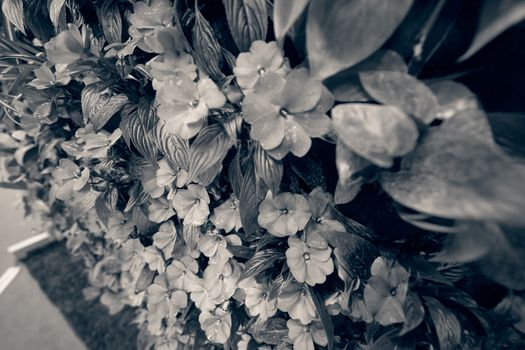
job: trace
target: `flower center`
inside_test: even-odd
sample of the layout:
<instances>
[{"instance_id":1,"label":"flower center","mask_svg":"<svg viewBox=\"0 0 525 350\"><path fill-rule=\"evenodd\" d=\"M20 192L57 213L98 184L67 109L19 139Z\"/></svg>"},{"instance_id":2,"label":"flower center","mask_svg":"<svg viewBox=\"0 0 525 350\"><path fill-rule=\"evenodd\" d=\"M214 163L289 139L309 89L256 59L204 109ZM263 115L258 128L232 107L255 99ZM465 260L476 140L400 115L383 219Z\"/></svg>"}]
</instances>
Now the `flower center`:
<instances>
[{"instance_id":1,"label":"flower center","mask_svg":"<svg viewBox=\"0 0 525 350\"><path fill-rule=\"evenodd\" d=\"M319 224L322 222L322 219L320 218L318 218L314 221Z\"/></svg>"},{"instance_id":2,"label":"flower center","mask_svg":"<svg viewBox=\"0 0 525 350\"><path fill-rule=\"evenodd\" d=\"M288 209L284 208L285 209L279 209L279 213L280 215L284 215L288 214Z\"/></svg>"},{"instance_id":3,"label":"flower center","mask_svg":"<svg viewBox=\"0 0 525 350\"><path fill-rule=\"evenodd\" d=\"M224 276L222 275L223 274L219 275L219 280L222 281L224 280Z\"/></svg>"},{"instance_id":4,"label":"flower center","mask_svg":"<svg viewBox=\"0 0 525 350\"><path fill-rule=\"evenodd\" d=\"M189 101L189 105L193 108L196 108L198 106L199 102L200 101L196 99L190 102Z\"/></svg>"},{"instance_id":5,"label":"flower center","mask_svg":"<svg viewBox=\"0 0 525 350\"><path fill-rule=\"evenodd\" d=\"M196 205L200 203L200 199L196 199L194 203Z\"/></svg>"},{"instance_id":6,"label":"flower center","mask_svg":"<svg viewBox=\"0 0 525 350\"><path fill-rule=\"evenodd\" d=\"M264 300L267 296L267 293L265 292L262 293L262 297Z\"/></svg>"},{"instance_id":7,"label":"flower center","mask_svg":"<svg viewBox=\"0 0 525 350\"><path fill-rule=\"evenodd\" d=\"M168 206L164 206L164 210L168 211L169 209L170 211L170 207Z\"/></svg>"},{"instance_id":8,"label":"flower center","mask_svg":"<svg viewBox=\"0 0 525 350\"><path fill-rule=\"evenodd\" d=\"M281 108L279 112L281 116L285 117L286 118L290 116L290 114L286 109L282 108Z\"/></svg>"},{"instance_id":9,"label":"flower center","mask_svg":"<svg viewBox=\"0 0 525 350\"><path fill-rule=\"evenodd\" d=\"M82 175L83 168L82 167L78 168L76 171L75 169L74 175L76 178L80 178Z\"/></svg>"},{"instance_id":10,"label":"flower center","mask_svg":"<svg viewBox=\"0 0 525 350\"><path fill-rule=\"evenodd\" d=\"M262 67L260 68L259 68L257 72L259 76L263 76L266 72L266 69Z\"/></svg>"},{"instance_id":11,"label":"flower center","mask_svg":"<svg viewBox=\"0 0 525 350\"><path fill-rule=\"evenodd\" d=\"M111 140L107 140L106 143L107 147L108 146L110 145L112 141Z\"/></svg>"},{"instance_id":12,"label":"flower center","mask_svg":"<svg viewBox=\"0 0 525 350\"><path fill-rule=\"evenodd\" d=\"M311 260L310 259L310 254L306 252L303 254L303 257L305 261Z\"/></svg>"},{"instance_id":13,"label":"flower center","mask_svg":"<svg viewBox=\"0 0 525 350\"><path fill-rule=\"evenodd\" d=\"M396 288L392 288L390 291L391 296L396 296L397 292L396 293Z\"/></svg>"}]
</instances>

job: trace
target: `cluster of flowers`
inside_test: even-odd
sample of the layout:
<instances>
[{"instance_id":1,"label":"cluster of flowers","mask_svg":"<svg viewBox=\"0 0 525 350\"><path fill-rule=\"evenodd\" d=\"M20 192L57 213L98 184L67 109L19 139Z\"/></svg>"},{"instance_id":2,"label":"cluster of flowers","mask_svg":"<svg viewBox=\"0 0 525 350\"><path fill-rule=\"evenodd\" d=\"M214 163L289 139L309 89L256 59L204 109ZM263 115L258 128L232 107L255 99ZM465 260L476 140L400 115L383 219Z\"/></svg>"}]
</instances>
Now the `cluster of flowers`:
<instances>
[{"instance_id":1,"label":"cluster of flowers","mask_svg":"<svg viewBox=\"0 0 525 350\"><path fill-rule=\"evenodd\" d=\"M400 158L415 150L421 136L434 120L444 121L448 110L479 107L473 102L442 107L428 87L402 71L407 67L399 56L388 52L377 61L392 59L395 72L350 72L351 80L361 79L351 97L334 97L338 91L303 64L292 66L280 41L251 40L246 50L235 57L222 47L220 63L230 75L217 79L194 43L190 45L175 5L167 0L126 2L129 40L108 45L86 25L64 24L58 34L44 45L46 60L40 64L12 108L20 120L0 134L0 149L10 151L2 158L3 182L27 182L26 209L44 222L43 227L65 238L72 251L84 256L92 286L84 290L86 298L98 298L114 314L127 306L135 307L144 345L160 350L212 347L218 344L239 349L269 349L362 348L388 341L386 348L410 332L428 341L427 331L416 331L428 313L422 305L427 301L432 319L444 313L458 324L457 317L431 295L422 301L413 289L414 283L439 283L440 288L452 288L451 277L438 272L419 252L405 260L396 259L400 246L379 249L358 234L362 224L351 226L335 205L352 201L364 182L374 182ZM321 186L290 176L291 161L306 157L313 147L313 139L322 139L336 157L338 181L334 196ZM382 85L395 88L398 82L412 84L407 98L417 106L397 100L391 91L381 91ZM188 8L183 20L206 26L197 2L194 10ZM436 105L423 109L411 94L420 94ZM416 276L411 267L421 264L426 270ZM211 33L193 33L193 42ZM459 336L445 342L459 343Z\"/></svg>"}]
</instances>

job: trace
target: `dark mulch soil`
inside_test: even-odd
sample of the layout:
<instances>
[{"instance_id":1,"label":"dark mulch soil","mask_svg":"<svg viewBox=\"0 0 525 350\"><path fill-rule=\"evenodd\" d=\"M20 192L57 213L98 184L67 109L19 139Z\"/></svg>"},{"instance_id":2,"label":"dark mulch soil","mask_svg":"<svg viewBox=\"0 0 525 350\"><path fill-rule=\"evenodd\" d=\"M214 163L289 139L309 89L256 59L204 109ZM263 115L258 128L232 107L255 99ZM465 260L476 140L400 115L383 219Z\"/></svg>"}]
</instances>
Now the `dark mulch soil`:
<instances>
[{"instance_id":1,"label":"dark mulch soil","mask_svg":"<svg viewBox=\"0 0 525 350\"><path fill-rule=\"evenodd\" d=\"M109 315L106 308L98 300L86 301L82 293L83 288L89 286L83 262L79 257L72 256L62 243L54 243L32 253L24 262L33 277L50 300L57 306L80 339L84 342L87 348L93 350L104 350L135 349L138 331L134 324L130 323L136 314L128 307L116 315Z\"/></svg>"}]
</instances>

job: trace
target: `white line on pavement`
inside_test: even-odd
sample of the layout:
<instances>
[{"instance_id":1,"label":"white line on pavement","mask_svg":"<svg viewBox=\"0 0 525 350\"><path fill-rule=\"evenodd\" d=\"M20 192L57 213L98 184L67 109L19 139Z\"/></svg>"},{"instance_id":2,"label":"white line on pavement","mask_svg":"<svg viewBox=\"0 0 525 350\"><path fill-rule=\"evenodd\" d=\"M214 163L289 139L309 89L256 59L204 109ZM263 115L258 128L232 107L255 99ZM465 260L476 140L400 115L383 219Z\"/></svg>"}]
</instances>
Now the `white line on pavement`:
<instances>
[{"instance_id":1,"label":"white line on pavement","mask_svg":"<svg viewBox=\"0 0 525 350\"><path fill-rule=\"evenodd\" d=\"M8 286L14 279L17 275L21 268L20 266L15 266L7 269L0 278L0 296Z\"/></svg>"}]
</instances>

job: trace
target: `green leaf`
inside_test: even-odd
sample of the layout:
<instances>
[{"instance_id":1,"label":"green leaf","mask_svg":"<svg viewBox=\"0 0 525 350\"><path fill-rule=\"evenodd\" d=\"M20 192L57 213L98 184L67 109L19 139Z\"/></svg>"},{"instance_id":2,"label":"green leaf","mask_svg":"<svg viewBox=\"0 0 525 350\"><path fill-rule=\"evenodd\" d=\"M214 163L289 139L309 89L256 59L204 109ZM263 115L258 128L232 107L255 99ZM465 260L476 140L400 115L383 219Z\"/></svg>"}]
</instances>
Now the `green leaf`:
<instances>
[{"instance_id":1,"label":"green leaf","mask_svg":"<svg viewBox=\"0 0 525 350\"><path fill-rule=\"evenodd\" d=\"M24 5L23 0L4 0L2 4L2 11L5 16L9 21L11 23L19 30L25 35L24 20Z\"/></svg>"},{"instance_id":2,"label":"green leaf","mask_svg":"<svg viewBox=\"0 0 525 350\"><path fill-rule=\"evenodd\" d=\"M436 113L436 119L448 119L460 112L472 109L480 109L480 105L475 94L462 84L454 81L447 80L445 81L440 81L428 84L429 87L437 98L439 106Z\"/></svg>"},{"instance_id":3,"label":"green leaf","mask_svg":"<svg viewBox=\"0 0 525 350\"><path fill-rule=\"evenodd\" d=\"M242 180L239 196L239 209L242 226L246 235L246 239L251 239L257 236L259 228L257 219L259 211L258 209L259 203L257 195L256 178L253 162L253 158L251 158Z\"/></svg>"},{"instance_id":4,"label":"green leaf","mask_svg":"<svg viewBox=\"0 0 525 350\"><path fill-rule=\"evenodd\" d=\"M299 18L306 8L310 0L296 0L292 1L286 0L274 0L273 14L274 30L275 36L278 41L282 41L286 34L292 26Z\"/></svg>"},{"instance_id":5,"label":"green leaf","mask_svg":"<svg viewBox=\"0 0 525 350\"><path fill-rule=\"evenodd\" d=\"M267 32L268 20L267 16L266 0L223 0L228 23L232 36L240 51L248 51L253 41L260 40L265 40Z\"/></svg>"},{"instance_id":6,"label":"green leaf","mask_svg":"<svg viewBox=\"0 0 525 350\"><path fill-rule=\"evenodd\" d=\"M525 1L521 0L503 0L499 1L487 0L483 0L482 3L478 27L477 31L469 48L459 59L459 61L465 60L472 56L496 37L512 26L522 21L525 17Z\"/></svg>"},{"instance_id":7,"label":"green leaf","mask_svg":"<svg viewBox=\"0 0 525 350\"><path fill-rule=\"evenodd\" d=\"M137 294L147 289L152 283L155 276L156 272L150 270L147 264L145 264L142 270L137 279L135 286L135 293Z\"/></svg>"},{"instance_id":8,"label":"green leaf","mask_svg":"<svg viewBox=\"0 0 525 350\"><path fill-rule=\"evenodd\" d=\"M452 311L435 299L431 297L423 297L426 304L436 332L439 343L439 349L444 350L451 350L456 349L456 346L460 343L461 337L461 326L457 318Z\"/></svg>"},{"instance_id":9,"label":"green leaf","mask_svg":"<svg viewBox=\"0 0 525 350\"><path fill-rule=\"evenodd\" d=\"M108 43L112 44L115 43L122 43L122 18L117 3L113 2L103 2L96 6L96 13L103 30L104 35Z\"/></svg>"},{"instance_id":10,"label":"green leaf","mask_svg":"<svg viewBox=\"0 0 525 350\"><path fill-rule=\"evenodd\" d=\"M189 148L188 141L175 134L172 134L166 127L164 121L160 120L150 132L151 136L160 152L172 163L176 166L187 171L188 169Z\"/></svg>"},{"instance_id":11,"label":"green leaf","mask_svg":"<svg viewBox=\"0 0 525 350\"><path fill-rule=\"evenodd\" d=\"M255 170L256 178L261 180L266 187L266 189L270 189L274 194L278 193L283 174L283 165L282 161L274 159L273 157L269 156L267 152L257 143L254 154Z\"/></svg>"},{"instance_id":12,"label":"green leaf","mask_svg":"<svg viewBox=\"0 0 525 350\"><path fill-rule=\"evenodd\" d=\"M138 181L133 184L129 191L129 198L125 208L123 212L126 213L132 210L135 206L140 205L145 202L148 197L148 194L143 191L142 182Z\"/></svg>"},{"instance_id":13,"label":"green leaf","mask_svg":"<svg viewBox=\"0 0 525 350\"><path fill-rule=\"evenodd\" d=\"M199 175L217 163L223 160L231 146L231 140L221 125L217 124L204 127L198 135L191 146L189 152L189 175L188 182L195 180Z\"/></svg>"},{"instance_id":14,"label":"green leaf","mask_svg":"<svg viewBox=\"0 0 525 350\"><path fill-rule=\"evenodd\" d=\"M233 192L238 199L240 196L241 188L243 180L243 176L240 164L240 160L241 148L239 147L237 151L235 156L230 163L228 171L228 175L229 181L232 187Z\"/></svg>"},{"instance_id":15,"label":"green leaf","mask_svg":"<svg viewBox=\"0 0 525 350\"><path fill-rule=\"evenodd\" d=\"M250 332L258 342L264 343L272 345L278 345L282 343L285 339L288 339L288 331L286 319L278 317L273 317L275 318L271 318L265 322L257 321L249 328Z\"/></svg>"},{"instance_id":16,"label":"green leaf","mask_svg":"<svg viewBox=\"0 0 525 350\"><path fill-rule=\"evenodd\" d=\"M362 185L366 180L358 174L371 165L371 163L354 152L340 140L338 139L336 149L336 165L338 173L338 180L334 196L335 204L344 204L353 200L360 190Z\"/></svg>"},{"instance_id":17,"label":"green leaf","mask_svg":"<svg viewBox=\"0 0 525 350\"><path fill-rule=\"evenodd\" d=\"M132 143L142 155L152 163L156 163L157 159L157 148L155 142L151 136L150 132L155 126L158 120L155 114L155 111L148 102L142 102L138 107L133 109L129 108L124 111L122 120L120 126L124 138L128 144Z\"/></svg>"},{"instance_id":18,"label":"green leaf","mask_svg":"<svg viewBox=\"0 0 525 350\"><path fill-rule=\"evenodd\" d=\"M335 131L341 141L356 153L366 159L379 166L387 168L392 166L394 158L402 156L415 149L418 136L418 129L412 119L396 106L382 106L367 104L356 103L354 104L340 104L332 109L332 117Z\"/></svg>"},{"instance_id":19,"label":"green leaf","mask_svg":"<svg viewBox=\"0 0 525 350\"><path fill-rule=\"evenodd\" d=\"M256 277L263 272L275 266L276 262L280 261L285 259L285 255L281 250L271 249L266 249L257 252L246 262L245 267L239 279L239 281L252 277Z\"/></svg>"},{"instance_id":20,"label":"green leaf","mask_svg":"<svg viewBox=\"0 0 525 350\"><path fill-rule=\"evenodd\" d=\"M224 75L221 71L221 61L222 55L221 48L213 32L213 30L209 23L201 14L197 7L197 2L195 2L196 7L195 10L195 22L192 31L192 42L195 54L193 55L199 67L216 80L220 80Z\"/></svg>"},{"instance_id":21,"label":"green leaf","mask_svg":"<svg viewBox=\"0 0 525 350\"><path fill-rule=\"evenodd\" d=\"M289 157L289 163L291 168L298 177L306 183L310 189L321 187L322 189L326 189L326 180L323 167L321 165L319 160L313 159L311 155L307 155L301 158L295 157Z\"/></svg>"},{"instance_id":22,"label":"green leaf","mask_svg":"<svg viewBox=\"0 0 525 350\"><path fill-rule=\"evenodd\" d=\"M525 225L525 220L522 209L525 205L525 166L513 161L484 136L480 133L486 129L482 126L479 131L474 128L466 127L476 120L476 114L463 113L444 122L441 126L429 131L415 150L403 158L399 172L382 172L380 180L384 190L395 200L403 205L420 212L444 218L472 220L497 221L507 224Z\"/></svg>"},{"instance_id":23,"label":"green leaf","mask_svg":"<svg viewBox=\"0 0 525 350\"><path fill-rule=\"evenodd\" d=\"M112 89L104 82L87 85L82 91L81 100L83 117L85 123L91 122L95 130L99 130L119 111L128 103L128 97L124 94L118 94L114 95Z\"/></svg>"},{"instance_id":24,"label":"green leaf","mask_svg":"<svg viewBox=\"0 0 525 350\"><path fill-rule=\"evenodd\" d=\"M411 331L420 325L424 318L425 314L425 310L419 297L416 293L409 292L405 300L404 307L405 321L402 328L399 333L399 335L404 335Z\"/></svg>"},{"instance_id":25,"label":"green leaf","mask_svg":"<svg viewBox=\"0 0 525 350\"><path fill-rule=\"evenodd\" d=\"M312 286L308 286L308 290L311 296L315 306L322 325L326 334L328 341L327 348L330 350L334 350L334 329L330 315L328 313L324 299Z\"/></svg>"},{"instance_id":26,"label":"green leaf","mask_svg":"<svg viewBox=\"0 0 525 350\"><path fill-rule=\"evenodd\" d=\"M49 12L51 21L55 27L58 27L59 23L59 19L61 14L65 8L64 7L66 0L52 0L49 6Z\"/></svg>"},{"instance_id":27,"label":"green leaf","mask_svg":"<svg viewBox=\"0 0 525 350\"><path fill-rule=\"evenodd\" d=\"M409 75L401 72L389 71L376 71L374 72L363 72L359 74L360 80L366 92L375 100L383 104L396 106L426 124L428 124L435 119L438 107L438 102L436 97L430 89L424 83Z\"/></svg>"},{"instance_id":28,"label":"green leaf","mask_svg":"<svg viewBox=\"0 0 525 350\"><path fill-rule=\"evenodd\" d=\"M109 189L103 195L106 207L112 212L115 212L117 208L118 195L119 195L117 187L113 187Z\"/></svg>"},{"instance_id":29,"label":"green leaf","mask_svg":"<svg viewBox=\"0 0 525 350\"><path fill-rule=\"evenodd\" d=\"M111 216L111 212L109 209L106 205L106 197L105 193L101 195L100 195L96 198L95 205L95 210L101 222L107 227L108 226L109 218L110 214Z\"/></svg>"},{"instance_id":30,"label":"green leaf","mask_svg":"<svg viewBox=\"0 0 525 350\"><path fill-rule=\"evenodd\" d=\"M322 80L356 64L372 54L384 44L401 22L412 5L412 0L387 1L381 0L312 0L309 6L306 31L307 35L307 46L310 68L312 75Z\"/></svg>"},{"instance_id":31,"label":"green leaf","mask_svg":"<svg viewBox=\"0 0 525 350\"><path fill-rule=\"evenodd\" d=\"M345 102L367 102L371 100L370 96L365 92L359 80L359 73L370 71L394 71L407 73L408 69L403 58L397 52L390 50L379 50L358 64L331 77L323 82L333 95L336 101Z\"/></svg>"}]
</instances>

